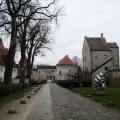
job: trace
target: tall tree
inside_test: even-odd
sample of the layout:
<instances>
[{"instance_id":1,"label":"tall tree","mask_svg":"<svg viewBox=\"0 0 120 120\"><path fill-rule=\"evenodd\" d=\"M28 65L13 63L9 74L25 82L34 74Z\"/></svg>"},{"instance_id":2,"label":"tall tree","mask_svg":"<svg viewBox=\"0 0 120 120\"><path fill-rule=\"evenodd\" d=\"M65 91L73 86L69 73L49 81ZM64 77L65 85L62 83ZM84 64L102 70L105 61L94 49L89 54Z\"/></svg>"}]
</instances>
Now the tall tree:
<instances>
[{"instance_id":1,"label":"tall tree","mask_svg":"<svg viewBox=\"0 0 120 120\"><path fill-rule=\"evenodd\" d=\"M57 20L57 17L60 15L61 11L61 7L60 9L56 9L56 0L52 0L42 6L42 4L40 4L38 0L30 1L32 0L18 0L20 1L12 0L0 0L0 17L1 15L0 23L0 27L4 27L6 31L10 34L11 38L10 41L10 45L7 59L6 63L6 67L4 77L4 83L7 84L11 83L11 79L12 75L13 64L15 53L16 46L17 40L17 34L19 27L20 27L29 20L27 19L32 19L34 24L35 19L36 20L43 20L47 18L47 19L52 20ZM24 35L24 39L25 37L27 35ZM27 14L22 14L25 13ZM51 11L52 9L52 13ZM24 34L26 34L25 32ZM36 17L33 17L34 16Z\"/></svg>"},{"instance_id":2,"label":"tall tree","mask_svg":"<svg viewBox=\"0 0 120 120\"><path fill-rule=\"evenodd\" d=\"M49 25L46 24L50 24L48 22L46 23L47 22L43 23L44 22L40 23L40 21L38 25L37 23L31 30L33 32L29 32L32 33L28 36L30 36L30 41L28 41L28 46L27 44L28 48L28 57L27 68L27 72L30 80L31 78L31 72L35 56L39 54L43 56L44 53L47 48L47 50L51 50L51 49L49 45L52 43L53 43L53 41L51 35L51 30Z\"/></svg>"},{"instance_id":3,"label":"tall tree","mask_svg":"<svg viewBox=\"0 0 120 120\"><path fill-rule=\"evenodd\" d=\"M11 84L12 70L13 70L14 60L16 46L17 40L16 42L17 38L17 34L18 26L19 25L17 21L17 18L19 14L21 9L27 4L31 1L30 0L22 1L24 0L19 1L9 0L1 0L0 3L0 15L2 18L0 21L0 27L4 27L6 31L10 33L10 37L11 37L9 50L6 62L6 67L4 77L4 83L7 84Z\"/></svg>"}]
</instances>

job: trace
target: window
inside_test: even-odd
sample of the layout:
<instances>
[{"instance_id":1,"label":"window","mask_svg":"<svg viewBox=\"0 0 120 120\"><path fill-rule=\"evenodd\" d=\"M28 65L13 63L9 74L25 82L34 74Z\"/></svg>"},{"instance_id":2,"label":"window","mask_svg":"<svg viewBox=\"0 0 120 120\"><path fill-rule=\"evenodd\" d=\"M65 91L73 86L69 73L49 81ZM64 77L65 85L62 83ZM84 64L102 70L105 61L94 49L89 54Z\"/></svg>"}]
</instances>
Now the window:
<instances>
[{"instance_id":1,"label":"window","mask_svg":"<svg viewBox=\"0 0 120 120\"><path fill-rule=\"evenodd\" d=\"M84 56L83 58L83 63L84 61Z\"/></svg>"},{"instance_id":2,"label":"window","mask_svg":"<svg viewBox=\"0 0 120 120\"><path fill-rule=\"evenodd\" d=\"M86 51L86 46L85 48L85 53Z\"/></svg>"},{"instance_id":3,"label":"window","mask_svg":"<svg viewBox=\"0 0 120 120\"><path fill-rule=\"evenodd\" d=\"M104 59L107 59L107 55L104 55Z\"/></svg>"},{"instance_id":4,"label":"window","mask_svg":"<svg viewBox=\"0 0 120 120\"><path fill-rule=\"evenodd\" d=\"M54 72L54 70L51 71Z\"/></svg>"},{"instance_id":5,"label":"window","mask_svg":"<svg viewBox=\"0 0 120 120\"><path fill-rule=\"evenodd\" d=\"M97 56L94 57L97 58Z\"/></svg>"},{"instance_id":6,"label":"window","mask_svg":"<svg viewBox=\"0 0 120 120\"><path fill-rule=\"evenodd\" d=\"M105 70L108 70L108 67L105 67Z\"/></svg>"},{"instance_id":7,"label":"window","mask_svg":"<svg viewBox=\"0 0 120 120\"><path fill-rule=\"evenodd\" d=\"M85 57L85 62L86 60L86 55Z\"/></svg>"},{"instance_id":8,"label":"window","mask_svg":"<svg viewBox=\"0 0 120 120\"><path fill-rule=\"evenodd\" d=\"M61 71L59 71L59 75L61 75Z\"/></svg>"}]
</instances>

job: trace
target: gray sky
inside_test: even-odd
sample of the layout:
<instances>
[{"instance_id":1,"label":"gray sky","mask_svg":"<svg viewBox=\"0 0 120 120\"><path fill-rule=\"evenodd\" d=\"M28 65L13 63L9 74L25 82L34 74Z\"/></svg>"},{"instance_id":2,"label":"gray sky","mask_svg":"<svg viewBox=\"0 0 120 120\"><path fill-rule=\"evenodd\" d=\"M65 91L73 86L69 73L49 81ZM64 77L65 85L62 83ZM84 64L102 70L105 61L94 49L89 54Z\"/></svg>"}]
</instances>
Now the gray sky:
<instances>
[{"instance_id":1,"label":"gray sky","mask_svg":"<svg viewBox=\"0 0 120 120\"><path fill-rule=\"evenodd\" d=\"M60 27L54 34L55 42L56 42L53 46L53 52L55 53L50 52L46 52L46 56L43 58L42 58L38 56L35 59L35 64L39 64L44 63L42 64L56 65L59 61L61 59L66 55L68 55L72 60L73 56L83 57L82 56L82 48L84 37L84 36L91 37L100 37L100 34L103 33L103 35L106 39L107 42L117 42L118 46L120 46L120 0L61 0L61 5L64 5L65 7L65 12L66 16L61 18L59 22L60 22Z\"/></svg>"}]
</instances>

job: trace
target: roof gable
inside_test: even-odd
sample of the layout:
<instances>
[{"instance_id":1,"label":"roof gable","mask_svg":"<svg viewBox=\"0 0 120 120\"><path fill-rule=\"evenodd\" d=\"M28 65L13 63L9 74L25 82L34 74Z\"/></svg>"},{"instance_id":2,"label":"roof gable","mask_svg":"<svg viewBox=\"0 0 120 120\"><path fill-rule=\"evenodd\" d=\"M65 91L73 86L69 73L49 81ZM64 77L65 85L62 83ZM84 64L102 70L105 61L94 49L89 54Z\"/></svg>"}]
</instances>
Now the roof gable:
<instances>
[{"instance_id":1,"label":"roof gable","mask_svg":"<svg viewBox=\"0 0 120 120\"><path fill-rule=\"evenodd\" d=\"M106 41L105 38L101 39L102 38L88 38L87 36L86 41L87 41L90 48L90 50L110 50L109 46Z\"/></svg>"},{"instance_id":2,"label":"roof gable","mask_svg":"<svg viewBox=\"0 0 120 120\"><path fill-rule=\"evenodd\" d=\"M61 59L57 65L75 65L73 61L67 56L69 55L67 55L62 59Z\"/></svg>"},{"instance_id":3,"label":"roof gable","mask_svg":"<svg viewBox=\"0 0 120 120\"><path fill-rule=\"evenodd\" d=\"M0 40L0 65L5 65L6 59L7 59L8 49L4 47L1 37Z\"/></svg>"},{"instance_id":4,"label":"roof gable","mask_svg":"<svg viewBox=\"0 0 120 120\"><path fill-rule=\"evenodd\" d=\"M0 65L5 66L6 65L6 61L8 53L8 49L4 47L1 37L0 39ZM13 63L14 67L17 67L15 61Z\"/></svg>"},{"instance_id":5,"label":"roof gable","mask_svg":"<svg viewBox=\"0 0 120 120\"><path fill-rule=\"evenodd\" d=\"M111 42L113 43L108 43L109 47L112 48L118 48L118 46L116 42Z\"/></svg>"}]
</instances>

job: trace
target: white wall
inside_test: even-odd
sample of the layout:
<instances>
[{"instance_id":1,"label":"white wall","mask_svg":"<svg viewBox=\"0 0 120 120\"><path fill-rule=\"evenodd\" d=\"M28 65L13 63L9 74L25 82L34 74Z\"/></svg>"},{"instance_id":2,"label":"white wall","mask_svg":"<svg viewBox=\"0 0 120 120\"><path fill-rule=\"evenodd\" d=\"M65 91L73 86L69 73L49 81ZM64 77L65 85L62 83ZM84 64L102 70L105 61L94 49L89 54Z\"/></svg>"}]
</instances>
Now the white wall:
<instances>
[{"instance_id":1,"label":"white wall","mask_svg":"<svg viewBox=\"0 0 120 120\"><path fill-rule=\"evenodd\" d=\"M57 79L55 80L68 80L69 78L68 74L72 74L71 75L75 73L77 73L77 66L73 65L58 65L56 66L57 72ZM61 75L60 73L61 70Z\"/></svg>"},{"instance_id":2,"label":"white wall","mask_svg":"<svg viewBox=\"0 0 120 120\"><path fill-rule=\"evenodd\" d=\"M0 66L0 81L3 82L4 78L5 66ZM17 68L13 68L12 77L12 79L16 77L17 77L18 73L18 69Z\"/></svg>"}]
</instances>

